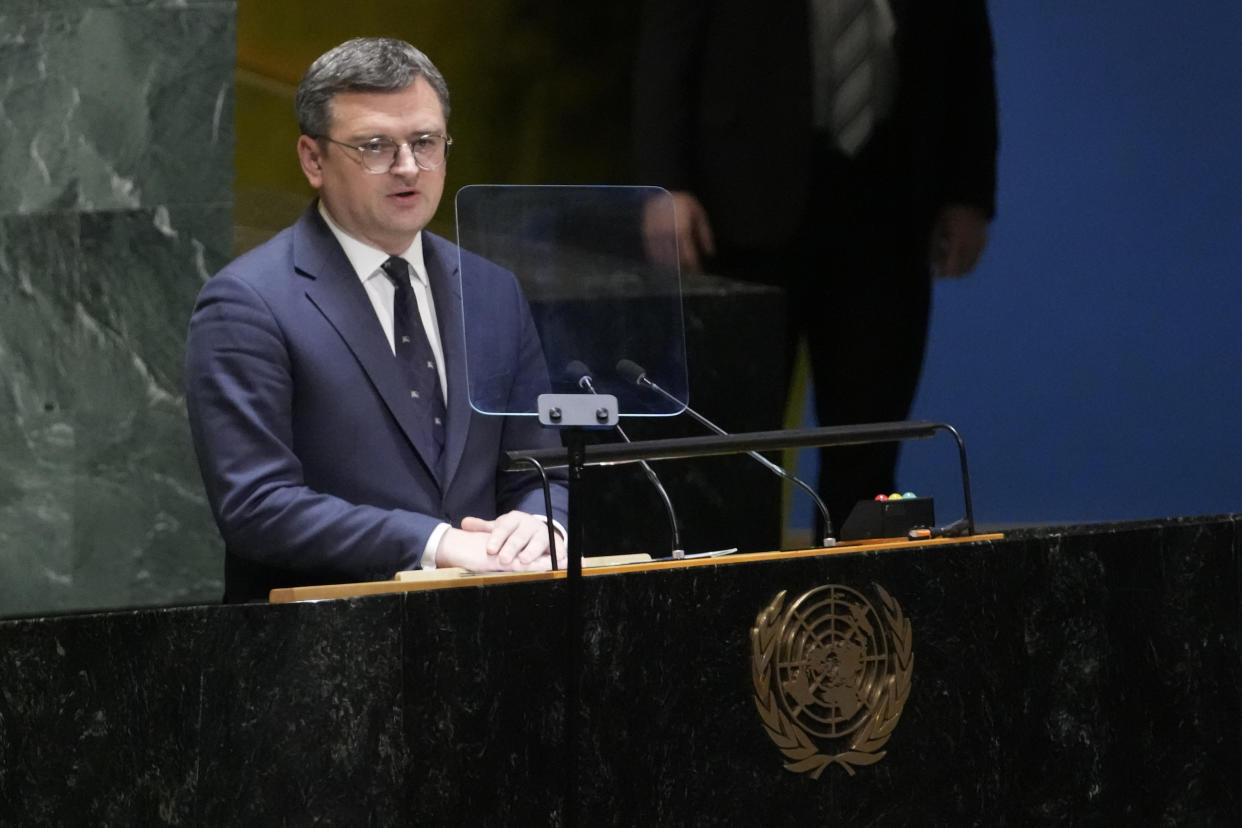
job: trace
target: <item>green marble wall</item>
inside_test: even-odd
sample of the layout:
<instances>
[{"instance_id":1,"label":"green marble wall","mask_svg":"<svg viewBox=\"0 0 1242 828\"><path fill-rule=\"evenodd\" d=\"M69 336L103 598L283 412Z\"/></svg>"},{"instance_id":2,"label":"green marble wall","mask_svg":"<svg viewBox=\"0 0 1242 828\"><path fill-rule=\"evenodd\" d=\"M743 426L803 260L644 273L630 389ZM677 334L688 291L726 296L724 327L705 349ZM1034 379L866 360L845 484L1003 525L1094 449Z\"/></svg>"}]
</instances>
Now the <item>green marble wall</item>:
<instances>
[{"instance_id":1,"label":"green marble wall","mask_svg":"<svg viewBox=\"0 0 1242 828\"><path fill-rule=\"evenodd\" d=\"M9 0L0 14L0 615L103 607L213 600L220 594L220 545L202 494L185 421L181 376L182 346L189 313L201 283L228 258L230 246L236 3L181 0Z\"/></svg>"}]
</instances>

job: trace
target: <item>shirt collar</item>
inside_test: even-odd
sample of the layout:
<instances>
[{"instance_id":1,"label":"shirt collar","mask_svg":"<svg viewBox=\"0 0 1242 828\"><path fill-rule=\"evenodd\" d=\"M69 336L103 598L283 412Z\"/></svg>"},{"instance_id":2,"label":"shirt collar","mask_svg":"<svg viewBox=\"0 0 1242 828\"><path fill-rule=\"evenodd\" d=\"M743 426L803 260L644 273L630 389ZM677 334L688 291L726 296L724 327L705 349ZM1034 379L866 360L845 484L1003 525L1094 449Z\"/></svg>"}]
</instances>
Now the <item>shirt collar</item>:
<instances>
[{"instance_id":1,"label":"shirt collar","mask_svg":"<svg viewBox=\"0 0 1242 828\"><path fill-rule=\"evenodd\" d=\"M341 247L357 275L364 282L381 271L381 265L390 257L387 253L355 238L337 224L328 211L321 199L318 203L318 210ZM426 285L427 279L420 232L415 235L410 246L399 255L409 263L413 277Z\"/></svg>"}]
</instances>

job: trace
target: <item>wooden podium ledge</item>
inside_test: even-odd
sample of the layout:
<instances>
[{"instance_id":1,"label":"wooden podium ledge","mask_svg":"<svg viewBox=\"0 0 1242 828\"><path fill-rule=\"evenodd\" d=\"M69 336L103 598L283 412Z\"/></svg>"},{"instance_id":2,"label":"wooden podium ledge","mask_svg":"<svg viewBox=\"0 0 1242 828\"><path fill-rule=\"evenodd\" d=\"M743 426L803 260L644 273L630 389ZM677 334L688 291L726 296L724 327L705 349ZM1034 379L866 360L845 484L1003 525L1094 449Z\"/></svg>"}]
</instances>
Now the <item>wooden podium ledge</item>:
<instances>
[{"instance_id":1,"label":"wooden podium ledge","mask_svg":"<svg viewBox=\"0 0 1242 828\"><path fill-rule=\"evenodd\" d=\"M843 542L834 547L752 553L735 553L716 557L704 556L691 558L653 560L645 554L584 559L584 577L764 561L870 551L956 544L998 540L1004 537L1001 532L964 537L916 540L896 539ZM288 603L494 584L565 579L566 571L478 573L459 568L448 568L425 571L400 572L392 580L272 589L269 595L270 603Z\"/></svg>"}]
</instances>

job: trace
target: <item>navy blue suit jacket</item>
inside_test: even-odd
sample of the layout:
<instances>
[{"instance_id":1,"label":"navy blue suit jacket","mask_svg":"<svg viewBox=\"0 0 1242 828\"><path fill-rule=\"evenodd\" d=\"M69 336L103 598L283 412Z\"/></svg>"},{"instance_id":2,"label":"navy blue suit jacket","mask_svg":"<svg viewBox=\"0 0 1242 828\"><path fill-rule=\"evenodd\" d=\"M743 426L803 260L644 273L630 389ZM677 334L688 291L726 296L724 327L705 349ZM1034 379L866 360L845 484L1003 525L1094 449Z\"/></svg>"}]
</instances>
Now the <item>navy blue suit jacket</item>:
<instances>
[{"instance_id":1,"label":"navy blue suit jacket","mask_svg":"<svg viewBox=\"0 0 1242 828\"><path fill-rule=\"evenodd\" d=\"M424 255L442 337L448 390L444 474L440 479L418 443L405 381L362 284L314 204L297 223L226 267L204 286L191 320L187 345L186 386L189 419L208 498L226 545L225 600L262 600L273 587L383 579L415 566L431 532L441 521L457 526L465 515L489 518L513 509L544 514L544 502L537 476L499 471L506 450L560 445L533 417L486 416L473 411L467 386L467 349L475 386L486 386L489 400L507 402L510 410L533 409L532 390L547 386L546 366L526 302L512 274L467 252L466 280L459 279L458 247L424 231ZM554 518L567 524L565 489L554 486ZM471 307L470 342L465 341L463 303Z\"/></svg>"}]
</instances>

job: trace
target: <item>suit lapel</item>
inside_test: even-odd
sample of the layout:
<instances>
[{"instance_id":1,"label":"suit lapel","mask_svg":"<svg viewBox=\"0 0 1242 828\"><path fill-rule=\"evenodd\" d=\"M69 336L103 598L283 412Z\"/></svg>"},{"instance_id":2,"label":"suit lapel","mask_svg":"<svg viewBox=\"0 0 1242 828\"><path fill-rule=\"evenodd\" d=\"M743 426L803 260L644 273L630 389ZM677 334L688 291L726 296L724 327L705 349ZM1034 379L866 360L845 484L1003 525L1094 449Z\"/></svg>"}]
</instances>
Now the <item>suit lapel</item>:
<instances>
[{"instance_id":1,"label":"suit lapel","mask_svg":"<svg viewBox=\"0 0 1242 828\"><path fill-rule=\"evenodd\" d=\"M443 463L446 484L452 480L463 456L472 415L466 365L465 339L458 259L453 245L425 231L423 235L423 252L437 317L444 358L447 387L447 419Z\"/></svg>"},{"instance_id":2,"label":"suit lapel","mask_svg":"<svg viewBox=\"0 0 1242 828\"><path fill-rule=\"evenodd\" d=\"M305 295L339 334L432 476L438 479L434 463L429 460L415 436L419 433L413 407L409 404L407 383L385 337L367 293L342 250L318 212L316 204L312 206L294 228L294 264L297 271L306 280Z\"/></svg>"}]
</instances>

